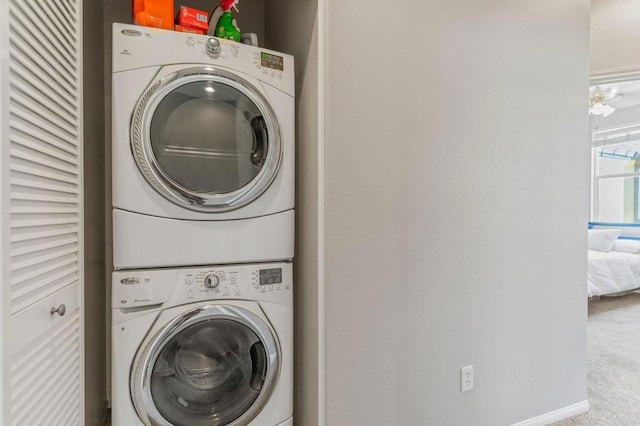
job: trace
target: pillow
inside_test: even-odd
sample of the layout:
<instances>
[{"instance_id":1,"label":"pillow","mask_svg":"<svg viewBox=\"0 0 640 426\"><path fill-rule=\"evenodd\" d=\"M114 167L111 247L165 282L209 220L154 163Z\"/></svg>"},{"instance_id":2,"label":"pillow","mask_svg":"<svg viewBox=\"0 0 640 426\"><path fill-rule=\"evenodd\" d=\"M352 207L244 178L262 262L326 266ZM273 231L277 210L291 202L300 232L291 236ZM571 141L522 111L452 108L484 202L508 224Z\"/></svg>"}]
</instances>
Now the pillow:
<instances>
[{"instance_id":1,"label":"pillow","mask_svg":"<svg viewBox=\"0 0 640 426\"><path fill-rule=\"evenodd\" d=\"M636 254L640 254L640 241L634 240L617 240L614 244L612 249L613 251L631 253Z\"/></svg>"},{"instance_id":2,"label":"pillow","mask_svg":"<svg viewBox=\"0 0 640 426\"><path fill-rule=\"evenodd\" d=\"M588 231L588 249L597 251L606 252L610 252L614 245L618 236L620 235L621 231L620 229L592 229Z\"/></svg>"}]
</instances>

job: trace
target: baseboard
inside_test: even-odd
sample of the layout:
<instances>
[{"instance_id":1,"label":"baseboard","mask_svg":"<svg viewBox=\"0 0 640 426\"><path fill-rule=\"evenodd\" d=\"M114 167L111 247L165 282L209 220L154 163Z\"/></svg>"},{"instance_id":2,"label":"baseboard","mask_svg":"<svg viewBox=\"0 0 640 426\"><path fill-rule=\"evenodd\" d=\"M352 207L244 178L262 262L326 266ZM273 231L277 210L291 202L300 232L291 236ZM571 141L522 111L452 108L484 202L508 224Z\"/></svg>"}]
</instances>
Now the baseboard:
<instances>
[{"instance_id":1,"label":"baseboard","mask_svg":"<svg viewBox=\"0 0 640 426\"><path fill-rule=\"evenodd\" d=\"M587 400L583 401L533 418L531 418L513 425L511 426L544 426L571 417L587 412L589 409L589 404Z\"/></svg>"}]
</instances>

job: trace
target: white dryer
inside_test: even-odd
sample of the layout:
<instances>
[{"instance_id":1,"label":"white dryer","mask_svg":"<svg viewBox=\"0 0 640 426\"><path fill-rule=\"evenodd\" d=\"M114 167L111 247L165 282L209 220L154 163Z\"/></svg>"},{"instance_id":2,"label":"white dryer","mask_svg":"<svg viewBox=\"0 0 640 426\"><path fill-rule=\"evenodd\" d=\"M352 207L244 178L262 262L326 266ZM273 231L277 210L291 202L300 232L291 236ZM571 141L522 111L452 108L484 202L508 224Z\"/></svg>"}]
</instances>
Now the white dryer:
<instances>
[{"instance_id":1,"label":"white dryer","mask_svg":"<svg viewBox=\"0 0 640 426\"><path fill-rule=\"evenodd\" d=\"M211 37L114 23L113 30L112 122L112 172L114 268L121 269L287 260L293 258L294 218L294 65L292 56L260 48Z\"/></svg>"},{"instance_id":2,"label":"white dryer","mask_svg":"<svg viewBox=\"0 0 640 426\"><path fill-rule=\"evenodd\" d=\"M113 274L112 367L112 422L114 426L156 425L169 426L219 426L224 425L291 426L293 409L293 338L292 273L291 262L232 266L176 269L118 271Z\"/></svg>"}]
</instances>

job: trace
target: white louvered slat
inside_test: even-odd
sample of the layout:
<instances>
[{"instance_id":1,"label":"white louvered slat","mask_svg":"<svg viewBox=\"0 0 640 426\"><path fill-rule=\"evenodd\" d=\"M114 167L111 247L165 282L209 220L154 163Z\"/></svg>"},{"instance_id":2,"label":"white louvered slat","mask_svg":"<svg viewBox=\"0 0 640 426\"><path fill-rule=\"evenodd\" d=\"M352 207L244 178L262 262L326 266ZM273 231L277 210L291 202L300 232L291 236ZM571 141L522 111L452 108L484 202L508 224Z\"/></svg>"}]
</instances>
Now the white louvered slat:
<instances>
[{"instance_id":1,"label":"white louvered slat","mask_svg":"<svg viewBox=\"0 0 640 426\"><path fill-rule=\"evenodd\" d=\"M77 156L77 147L71 143L52 134L39 129L33 128L30 123L25 122L19 119L19 117L14 117L16 118L12 123L12 135L17 143L25 145L24 144L25 140L29 140L31 144L38 143L43 150L48 149L53 149L70 154L73 156Z\"/></svg>"},{"instance_id":2,"label":"white louvered slat","mask_svg":"<svg viewBox=\"0 0 640 426\"><path fill-rule=\"evenodd\" d=\"M59 103L63 104L67 103L74 104L74 92L70 92L68 88L69 84L68 80L61 74L62 70L55 67L51 67L47 64L37 63L37 58L33 57L33 53L29 51L30 47L26 41L21 39L15 33L14 42L9 51L13 63L20 66L23 70L29 70L29 75L36 76L48 72L50 79L42 82L54 93L50 93L51 96L56 98Z\"/></svg>"},{"instance_id":3,"label":"white louvered slat","mask_svg":"<svg viewBox=\"0 0 640 426\"><path fill-rule=\"evenodd\" d=\"M39 193L29 189L20 187L15 187L15 190L12 194L15 201L26 201L46 203L52 203L72 205L75 204L76 199L70 194L66 194L42 191ZM51 216L47 218L43 218L36 223L32 220L25 220L28 218L17 215L13 215L14 221L14 227L18 228L30 226L45 226L53 224L70 223L69 221L62 221L57 217L55 218ZM77 217L73 220L77 221ZM34 219L41 219L37 217Z\"/></svg>"},{"instance_id":4,"label":"white louvered slat","mask_svg":"<svg viewBox=\"0 0 640 426\"><path fill-rule=\"evenodd\" d=\"M68 0L55 0L55 3L60 5L62 10L64 10L63 14L68 17L70 17L70 21L71 20L76 16L76 9L75 7L76 3Z\"/></svg>"},{"instance_id":5,"label":"white louvered slat","mask_svg":"<svg viewBox=\"0 0 640 426\"><path fill-rule=\"evenodd\" d=\"M78 252L77 244L74 241L73 243L38 251L12 257L11 271L18 271L30 268L36 266L46 264L52 260L65 259L69 257L69 255L74 254Z\"/></svg>"},{"instance_id":6,"label":"white louvered slat","mask_svg":"<svg viewBox=\"0 0 640 426\"><path fill-rule=\"evenodd\" d=\"M12 35L17 34L24 40L28 42L28 48L32 50L36 60L40 56L42 60L67 82L74 89L69 92L74 93L77 88L76 84L71 76L75 74L73 69L70 69L69 63L52 47L48 45L46 35L38 31L29 31L29 26L36 26L30 18L29 18L19 9L11 7L15 1L10 4L10 21L10 28ZM43 53L38 56L38 52ZM15 46L18 44L11 43ZM12 38L11 42L15 41ZM27 53L27 50L22 51Z\"/></svg>"},{"instance_id":7,"label":"white louvered slat","mask_svg":"<svg viewBox=\"0 0 640 426\"><path fill-rule=\"evenodd\" d=\"M16 297L22 296L26 290L20 290L30 285L28 291L36 291L38 285L44 285L46 281L54 280L54 279L69 275L75 275L74 262L78 259L73 254L67 254L30 267L25 267L14 270L11 276L11 285L17 288L13 289ZM35 279L43 279L42 283ZM46 274L46 279L41 277Z\"/></svg>"},{"instance_id":8,"label":"white louvered slat","mask_svg":"<svg viewBox=\"0 0 640 426\"><path fill-rule=\"evenodd\" d=\"M15 105L19 105L25 109L28 109L28 113L39 119L41 123L46 124L48 128L59 129L70 137L73 138L77 136L76 129L74 125L65 120L67 117L62 118L58 112L43 105L45 103L46 98L44 97L36 101L33 97L25 96L25 93L20 91L20 82L16 81L17 84L13 86L14 92L13 100ZM74 119L72 114L70 119ZM32 89L24 89L28 91Z\"/></svg>"},{"instance_id":9,"label":"white louvered slat","mask_svg":"<svg viewBox=\"0 0 640 426\"><path fill-rule=\"evenodd\" d=\"M49 22L57 28L56 35L63 45L74 47L77 45L77 41L73 32L73 23L67 21L60 13L60 12L56 6L52 4L51 0L36 0L35 3L49 18ZM72 50L75 54L75 49Z\"/></svg>"},{"instance_id":10,"label":"white louvered slat","mask_svg":"<svg viewBox=\"0 0 640 426\"><path fill-rule=\"evenodd\" d=\"M63 425L78 425L82 424L81 420L78 417L78 412L80 412L80 401L72 401L72 404L67 405L64 413L60 415L61 420Z\"/></svg>"},{"instance_id":11,"label":"white louvered slat","mask_svg":"<svg viewBox=\"0 0 640 426\"><path fill-rule=\"evenodd\" d=\"M78 208L74 205L69 205L69 207L65 207L64 204L54 203L49 203L49 206L45 203L33 203L29 201L17 201L11 207L10 213L15 214L23 213L26 214L56 214L75 213Z\"/></svg>"},{"instance_id":12,"label":"white louvered slat","mask_svg":"<svg viewBox=\"0 0 640 426\"><path fill-rule=\"evenodd\" d=\"M59 102L50 96L45 85L41 82L36 80L28 74L18 74L18 72L11 68L10 78L12 78L12 86L18 91L22 92L22 97L28 100L21 102L24 104L29 104L33 103L38 105L41 115L48 115L52 116L60 126L65 128L70 132L74 132L74 121L77 111L73 111L71 107L63 102Z\"/></svg>"},{"instance_id":13,"label":"white louvered slat","mask_svg":"<svg viewBox=\"0 0 640 426\"><path fill-rule=\"evenodd\" d=\"M15 127L11 129L11 140L14 144L14 157L18 158L23 157L27 160L30 152L35 151L46 156L52 160L58 160L55 164L60 164L67 169L58 170L45 176L40 173L34 173L38 168L31 164L22 162L19 160L14 160L13 169L19 171L27 166L31 166L27 173L34 175L39 175L49 179L53 179L62 180L71 183L77 183L77 178L73 176L77 174L77 170L73 165L76 160L77 152L70 152L48 141L40 140L33 135L28 133L23 133ZM61 175L60 171L62 171L72 175L64 179L65 175Z\"/></svg>"},{"instance_id":14,"label":"white louvered slat","mask_svg":"<svg viewBox=\"0 0 640 426\"><path fill-rule=\"evenodd\" d=\"M15 172L10 180L11 185L17 188L29 188L33 190L39 190L67 194L78 195L78 189L75 185L71 185L55 180L38 178L38 176L20 174Z\"/></svg>"},{"instance_id":15,"label":"white louvered slat","mask_svg":"<svg viewBox=\"0 0 640 426\"><path fill-rule=\"evenodd\" d=\"M35 106L31 109L24 105L21 98L18 95L11 99L13 101L10 105L10 111L12 118L21 119L49 133L62 140L74 145L74 142L77 142L77 134L70 133L64 128L58 127L51 120L40 115L35 112Z\"/></svg>"},{"instance_id":16,"label":"white louvered slat","mask_svg":"<svg viewBox=\"0 0 640 426\"><path fill-rule=\"evenodd\" d=\"M35 12L35 14L49 34L51 39L53 39L55 47L71 64L75 64L77 61L77 56L76 43L72 38L65 34L68 30L64 28L64 25L57 19L55 15L48 13L50 9L46 3L51 0L44 1L40 0L24 0Z\"/></svg>"},{"instance_id":17,"label":"white louvered slat","mask_svg":"<svg viewBox=\"0 0 640 426\"><path fill-rule=\"evenodd\" d=\"M74 62L77 58L75 56L77 53L74 47L77 45L77 41L74 36L73 29L73 24L65 20L63 16L55 5L52 4L51 0L37 0L36 4L42 9L42 13L48 18L46 22L51 26L56 27L56 36L62 45L71 47L70 51L74 56Z\"/></svg>"},{"instance_id":18,"label":"white louvered slat","mask_svg":"<svg viewBox=\"0 0 640 426\"><path fill-rule=\"evenodd\" d=\"M27 28L31 28L31 32L41 45L37 46L40 50L44 49L64 67L72 74L75 74L75 63L72 52L72 47L63 45L58 39L56 32L52 27L49 21L50 17L45 16L38 7L34 8L34 2L27 0L16 0L11 3L16 7L10 7L10 13L15 14L16 19L21 24ZM48 42L46 47L42 44L46 41Z\"/></svg>"},{"instance_id":19,"label":"white louvered slat","mask_svg":"<svg viewBox=\"0 0 640 426\"><path fill-rule=\"evenodd\" d=\"M11 424L22 425L68 425L81 424L80 402L81 398L81 350L79 294L79 283L75 282L50 296L12 316L10 322L12 345L9 350L10 368L10 386ZM49 308L65 304L68 312L63 316L49 314ZM70 413L68 407L75 407Z\"/></svg>"},{"instance_id":20,"label":"white louvered slat","mask_svg":"<svg viewBox=\"0 0 640 426\"><path fill-rule=\"evenodd\" d=\"M37 243L29 242L23 242L14 244L14 256L23 255L36 251L45 250L54 247L60 247L68 244L77 243L78 241L76 236L63 234L65 235L42 238Z\"/></svg>"},{"instance_id":21,"label":"white louvered slat","mask_svg":"<svg viewBox=\"0 0 640 426\"><path fill-rule=\"evenodd\" d=\"M60 409L69 404L75 395L72 393L67 394L64 400L51 399L46 397L46 393L53 391L59 386L66 388L72 386L73 382L77 381L77 375L68 373L73 372L72 367L78 363L78 354L67 350L65 353L55 353L58 360L57 366L57 371L49 373L51 384L47 383L48 386L42 391L37 399L43 400L44 404L37 412L30 411L31 419L28 424L47 424L48 418L60 418ZM65 343L70 347L77 347L77 337ZM75 322L70 324L75 328L77 325Z\"/></svg>"},{"instance_id":22,"label":"white louvered slat","mask_svg":"<svg viewBox=\"0 0 640 426\"><path fill-rule=\"evenodd\" d=\"M77 181L78 170L73 164L43 155L34 154L30 148L22 147L18 146L18 144L14 144L13 148L10 152L12 157L12 161L20 166L28 162L31 167L48 169L48 171L62 177L68 177L69 175L73 175ZM19 161L24 159L24 162Z\"/></svg>"},{"instance_id":23,"label":"white louvered slat","mask_svg":"<svg viewBox=\"0 0 640 426\"><path fill-rule=\"evenodd\" d=\"M57 284L62 279L65 285L77 279L76 271L73 264L77 261L77 256L71 255L66 255L40 265L15 271L11 275L11 283L16 299L16 303L20 302L20 298L32 293L37 293L39 288L48 284L51 285Z\"/></svg>"},{"instance_id":24,"label":"white louvered slat","mask_svg":"<svg viewBox=\"0 0 640 426\"><path fill-rule=\"evenodd\" d=\"M52 99L48 92L37 94L44 86L32 78L34 77L29 78L29 74L24 74L24 70L13 66L10 70L9 76L14 94L14 101L25 106L35 113L73 134L75 130L74 122L77 112L72 110L71 106L65 105L67 108L60 109L62 106ZM64 111L64 109L71 109L71 111Z\"/></svg>"},{"instance_id":25,"label":"white louvered slat","mask_svg":"<svg viewBox=\"0 0 640 426\"><path fill-rule=\"evenodd\" d=\"M75 18L76 14L75 13L75 3L73 5L68 2L61 0L53 0L51 3L57 7L60 14L69 18L69 22L74 26L78 24ZM75 42L75 36L74 39Z\"/></svg>"},{"instance_id":26,"label":"white louvered slat","mask_svg":"<svg viewBox=\"0 0 640 426\"><path fill-rule=\"evenodd\" d=\"M34 218L30 215L19 220L13 220L13 227L18 228L24 228L28 227L32 228L39 227L45 227L57 225L74 224L78 222L78 218L74 216L70 217L55 217L51 215L45 215L42 217L38 217Z\"/></svg>"},{"instance_id":27,"label":"white louvered slat","mask_svg":"<svg viewBox=\"0 0 640 426\"><path fill-rule=\"evenodd\" d=\"M69 183L75 185L77 180L73 174L66 175L59 173L51 173L46 171L41 168L35 167L31 164L27 162L22 162L16 159L14 162L12 169L18 174L22 173L56 181Z\"/></svg>"},{"instance_id":28,"label":"white louvered slat","mask_svg":"<svg viewBox=\"0 0 640 426\"><path fill-rule=\"evenodd\" d=\"M16 243L50 237L71 234L76 234L79 232L79 228L73 225L49 227L45 229L41 228L35 229L31 228L15 229L11 236L11 242Z\"/></svg>"}]
</instances>

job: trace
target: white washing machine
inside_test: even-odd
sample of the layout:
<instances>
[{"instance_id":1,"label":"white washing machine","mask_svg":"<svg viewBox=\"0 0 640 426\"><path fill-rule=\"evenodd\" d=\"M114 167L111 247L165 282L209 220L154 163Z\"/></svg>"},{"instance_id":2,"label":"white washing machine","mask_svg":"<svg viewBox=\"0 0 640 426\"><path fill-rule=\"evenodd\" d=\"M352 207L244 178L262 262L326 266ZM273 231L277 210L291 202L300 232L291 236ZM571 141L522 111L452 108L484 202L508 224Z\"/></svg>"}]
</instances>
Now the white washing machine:
<instances>
[{"instance_id":1,"label":"white washing machine","mask_svg":"<svg viewBox=\"0 0 640 426\"><path fill-rule=\"evenodd\" d=\"M293 343L292 272L291 263L267 263L247 265L175 269L118 271L113 274L112 367L112 425L117 426L153 425L194 426L246 425L259 426L291 426L293 407Z\"/></svg>"},{"instance_id":2,"label":"white washing machine","mask_svg":"<svg viewBox=\"0 0 640 426\"><path fill-rule=\"evenodd\" d=\"M112 126L112 172L114 268L125 269L287 260L293 258L294 218L294 65L292 56L260 48L211 37L122 24L113 24Z\"/></svg>"}]
</instances>

